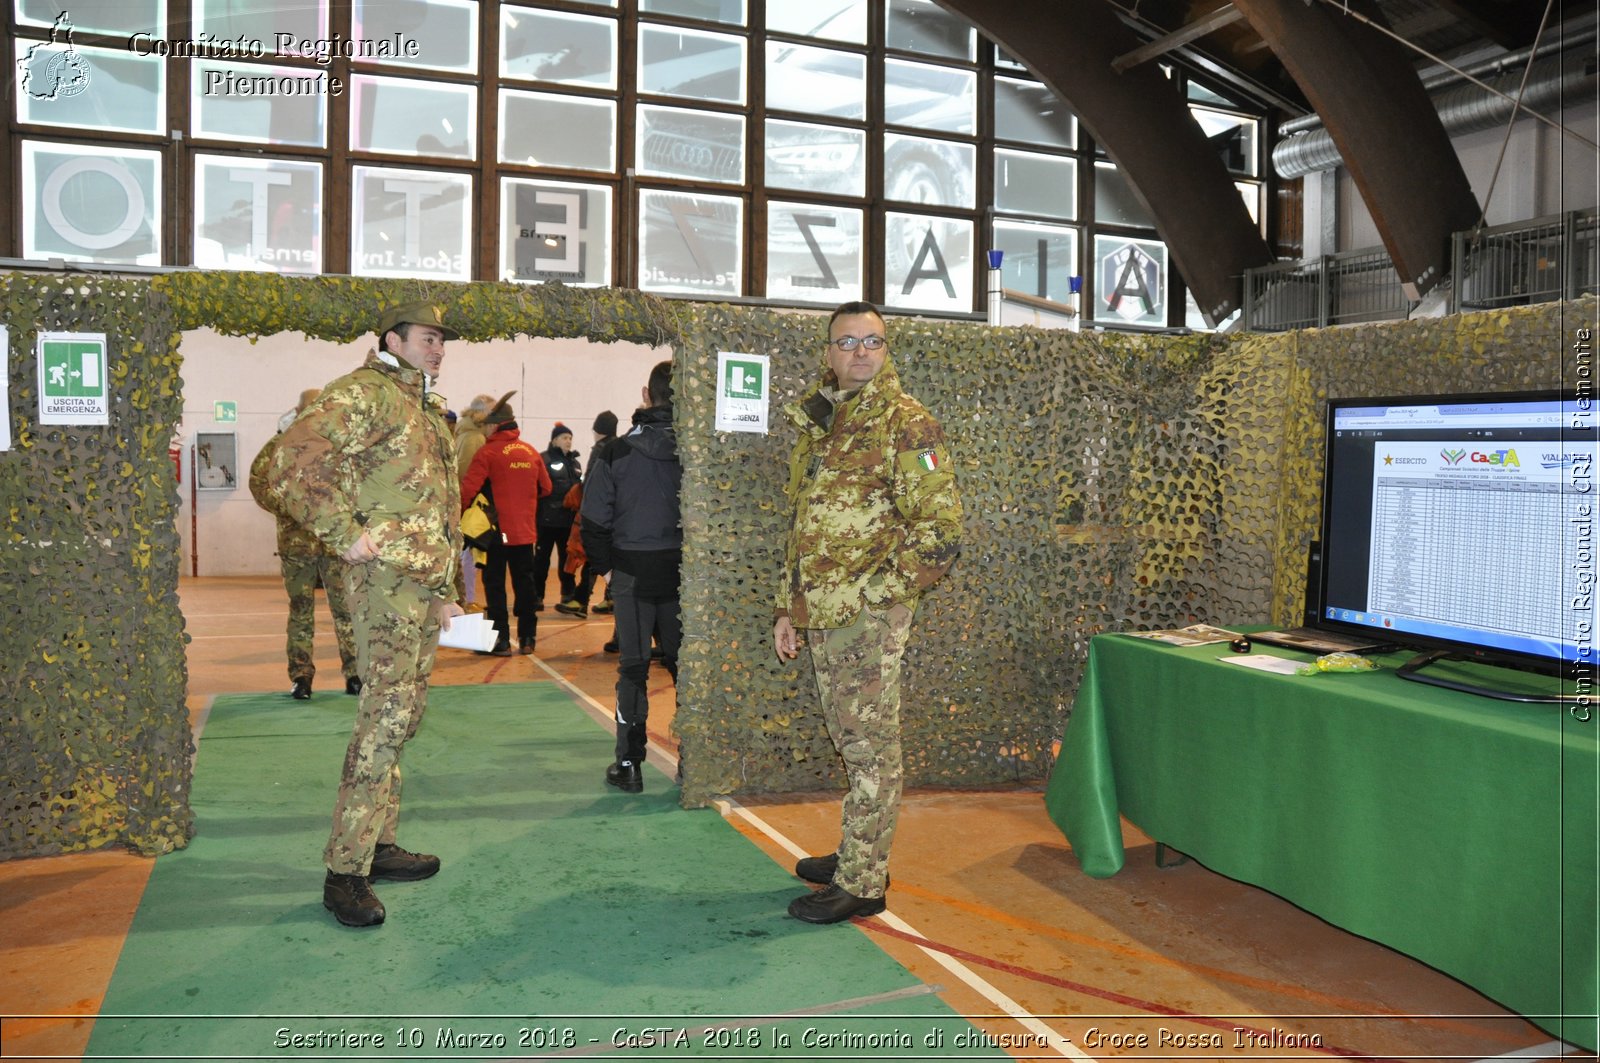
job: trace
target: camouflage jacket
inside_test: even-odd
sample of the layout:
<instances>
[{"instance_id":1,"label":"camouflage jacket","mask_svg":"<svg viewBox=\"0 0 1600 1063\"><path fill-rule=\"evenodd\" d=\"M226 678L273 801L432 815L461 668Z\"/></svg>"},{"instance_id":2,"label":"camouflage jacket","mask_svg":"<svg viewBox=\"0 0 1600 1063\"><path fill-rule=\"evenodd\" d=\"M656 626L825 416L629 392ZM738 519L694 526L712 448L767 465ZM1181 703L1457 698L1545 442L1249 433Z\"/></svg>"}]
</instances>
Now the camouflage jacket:
<instances>
[{"instance_id":1,"label":"camouflage jacket","mask_svg":"<svg viewBox=\"0 0 1600 1063\"><path fill-rule=\"evenodd\" d=\"M336 554L343 555L366 531L378 549L377 563L390 566L445 598L453 598L455 576L462 544L459 533L459 486L455 470L453 437L443 416L446 407L439 396L425 392L422 372L405 365L391 366L373 354L362 367L331 383L281 435L265 471L271 508L311 531Z\"/></svg>"},{"instance_id":2,"label":"camouflage jacket","mask_svg":"<svg viewBox=\"0 0 1600 1063\"><path fill-rule=\"evenodd\" d=\"M776 608L798 628L848 627L865 605L914 604L921 593L943 576L959 553L962 524L961 503L941 424L920 403L901 389L892 361L886 359L883 368L855 394L838 399L825 386L832 383L832 372L796 402L783 409L801 432L790 461L786 492L792 515Z\"/></svg>"},{"instance_id":3,"label":"camouflage jacket","mask_svg":"<svg viewBox=\"0 0 1600 1063\"><path fill-rule=\"evenodd\" d=\"M315 557L327 552L327 548L309 531L299 526L291 519L273 509L272 495L268 490L267 469L272 459L279 438L276 434L261 450L250 466L248 483L249 489L256 503L275 517L277 529L277 553L283 557Z\"/></svg>"}]
</instances>

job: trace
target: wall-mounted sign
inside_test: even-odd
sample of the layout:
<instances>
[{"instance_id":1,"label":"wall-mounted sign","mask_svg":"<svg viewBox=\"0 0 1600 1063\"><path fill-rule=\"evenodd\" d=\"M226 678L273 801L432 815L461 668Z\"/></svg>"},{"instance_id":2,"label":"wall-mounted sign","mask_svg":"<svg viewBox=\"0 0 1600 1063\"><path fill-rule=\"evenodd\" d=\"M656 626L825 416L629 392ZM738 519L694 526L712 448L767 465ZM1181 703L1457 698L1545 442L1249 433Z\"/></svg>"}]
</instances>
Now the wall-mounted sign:
<instances>
[{"instance_id":1,"label":"wall-mounted sign","mask_svg":"<svg viewBox=\"0 0 1600 1063\"><path fill-rule=\"evenodd\" d=\"M107 366L107 341L104 333L40 332L37 341L39 396L39 423L47 424L109 425L109 410Z\"/></svg>"},{"instance_id":2,"label":"wall-mounted sign","mask_svg":"<svg viewBox=\"0 0 1600 1063\"><path fill-rule=\"evenodd\" d=\"M768 402L769 356L720 351L718 355L718 376L715 430L761 433L768 432Z\"/></svg>"},{"instance_id":3,"label":"wall-mounted sign","mask_svg":"<svg viewBox=\"0 0 1600 1063\"><path fill-rule=\"evenodd\" d=\"M230 423L237 422L238 416L237 403L233 401L218 400L214 402L214 413L213 420L218 423Z\"/></svg>"}]
</instances>

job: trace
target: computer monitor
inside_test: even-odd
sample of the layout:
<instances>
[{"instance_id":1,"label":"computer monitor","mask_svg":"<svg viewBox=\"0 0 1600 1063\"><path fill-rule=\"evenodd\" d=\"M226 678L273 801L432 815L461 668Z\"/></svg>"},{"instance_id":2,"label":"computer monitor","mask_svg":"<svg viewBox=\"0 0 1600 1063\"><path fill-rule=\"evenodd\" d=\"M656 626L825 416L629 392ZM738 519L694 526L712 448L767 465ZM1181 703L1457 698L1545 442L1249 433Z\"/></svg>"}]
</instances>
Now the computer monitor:
<instances>
[{"instance_id":1,"label":"computer monitor","mask_svg":"<svg viewBox=\"0 0 1600 1063\"><path fill-rule=\"evenodd\" d=\"M1584 392L1549 392L1335 399L1327 404L1320 586L1308 589L1320 604L1320 625L1434 652L1403 669L1407 677L1436 682L1417 671L1428 661L1449 656L1571 676L1590 674L1600 660L1600 594L1596 594L1597 542L1600 538L1600 484L1596 478L1596 400Z\"/></svg>"}]
</instances>

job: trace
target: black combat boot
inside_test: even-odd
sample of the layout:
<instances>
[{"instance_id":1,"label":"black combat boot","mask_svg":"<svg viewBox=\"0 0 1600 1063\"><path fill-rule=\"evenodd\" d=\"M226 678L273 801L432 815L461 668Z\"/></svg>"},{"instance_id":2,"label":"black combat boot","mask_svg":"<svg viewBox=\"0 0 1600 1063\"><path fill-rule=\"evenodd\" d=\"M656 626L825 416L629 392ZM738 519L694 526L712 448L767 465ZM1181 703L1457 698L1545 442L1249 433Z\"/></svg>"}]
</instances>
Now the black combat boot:
<instances>
[{"instance_id":1,"label":"black combat boot","mask_svg":"<svg viewBox=\"0 0 1600 1063\"><path fill-rule=\"evenodd\" d=\"M606 783L627 793L641 793L643 788L641 767L637 761L620 761L608 767L606 771Z\"/></svg>"}]
</instances>

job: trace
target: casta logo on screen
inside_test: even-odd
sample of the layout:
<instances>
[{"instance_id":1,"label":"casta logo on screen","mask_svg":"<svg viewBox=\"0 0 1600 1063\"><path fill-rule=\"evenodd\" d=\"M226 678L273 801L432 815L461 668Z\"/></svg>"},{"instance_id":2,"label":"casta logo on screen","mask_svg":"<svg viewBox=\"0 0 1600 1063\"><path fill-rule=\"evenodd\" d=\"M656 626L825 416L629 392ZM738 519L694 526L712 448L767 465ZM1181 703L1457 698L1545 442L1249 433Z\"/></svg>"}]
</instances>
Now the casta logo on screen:
<instances>
[{"instance_id":1,"label":"casta logo on screen","mask_svg":"<svg viewBox=\"0 0 1600 1063\"><path fill-rule=\"evenodd\" d=\"M1448 466L1457 466L1467 455L1467 450L1457 448L1455 449L1445 449L1440 451L1440 456Z\"/></svg>"},{"instance_id":2,"label":"casta logo on screen","mask_svg":"<svg viewBox=\"0 0 1600 1063\"><path fill-rule=\"evenodd\" d=\"M1473 463L1485 464L1509 468L1520 468L1520 463L1515 450L1509 448L1491 452L1472 451L1470 459Z\"/></svg>"}]
</instances>

